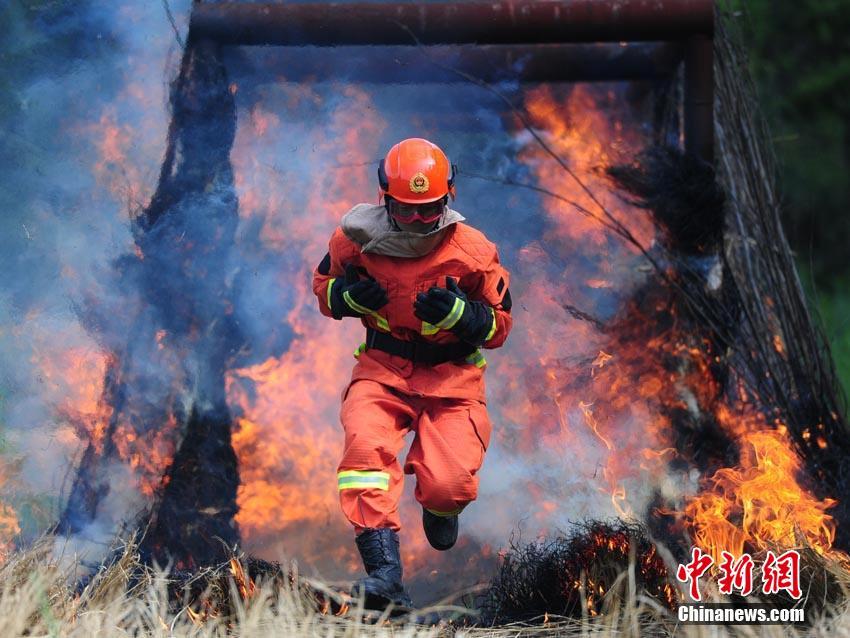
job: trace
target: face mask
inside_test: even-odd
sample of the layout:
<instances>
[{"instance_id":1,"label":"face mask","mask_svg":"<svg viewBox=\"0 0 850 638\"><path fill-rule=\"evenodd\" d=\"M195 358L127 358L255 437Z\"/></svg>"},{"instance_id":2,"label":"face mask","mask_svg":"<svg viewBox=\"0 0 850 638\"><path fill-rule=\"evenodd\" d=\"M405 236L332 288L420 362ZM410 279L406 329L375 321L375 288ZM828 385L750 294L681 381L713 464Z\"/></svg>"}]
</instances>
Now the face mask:
<instances>
[{"instance_id":1,"label":"face mask","mask_svg":"<svg viewBox=\"0 0 850 638\"><path fill-rule=\"evenodd\" d=\"M417 257L429 253L443 240L448 227L465 219L458 212L446 207L443 215L435 228L425 233L419 233L399 230L383 205L360 204L347 213L341 221L343 232L360 246L362 252L401 257Z\"/></svg>"}]
</instances>

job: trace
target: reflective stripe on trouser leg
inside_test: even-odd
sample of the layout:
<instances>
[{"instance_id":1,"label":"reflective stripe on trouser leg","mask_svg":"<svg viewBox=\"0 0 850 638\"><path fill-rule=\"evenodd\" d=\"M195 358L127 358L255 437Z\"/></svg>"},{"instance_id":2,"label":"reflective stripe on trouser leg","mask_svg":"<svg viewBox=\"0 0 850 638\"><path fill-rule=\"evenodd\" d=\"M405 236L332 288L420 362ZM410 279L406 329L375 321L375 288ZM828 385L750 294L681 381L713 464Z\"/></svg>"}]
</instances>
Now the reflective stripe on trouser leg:
<instances>
[{"instance_id":1,"label":"reflective stripe on trouser leg","mask_svg":"<svg viewBox=\"0 0 850 638\"><path fill-rule=\"evenodd\" d=\"M338 470L338 492L342 511L358 533L366 528L390 528L398 531L400 527L398 504L403 490L403 474L397 458L404 446L404 436L413 413L401 398L379 383L367 380L359 380L352 383L345 396L340 415L345 432L345 446Z\"/></svg>"},{"instance_id":2,"label":"reflective stripe on trouser leg","mask_svg":"<svg viewBox=\"0 0 850 638\"><path fill-rule=\"evenodd\" d=\"M390 476L388 472L380 471L371 471L348 470L338 472L338 490L355 489L376 489L386 491L389 489Z\"/></svg>"}]
</instances>

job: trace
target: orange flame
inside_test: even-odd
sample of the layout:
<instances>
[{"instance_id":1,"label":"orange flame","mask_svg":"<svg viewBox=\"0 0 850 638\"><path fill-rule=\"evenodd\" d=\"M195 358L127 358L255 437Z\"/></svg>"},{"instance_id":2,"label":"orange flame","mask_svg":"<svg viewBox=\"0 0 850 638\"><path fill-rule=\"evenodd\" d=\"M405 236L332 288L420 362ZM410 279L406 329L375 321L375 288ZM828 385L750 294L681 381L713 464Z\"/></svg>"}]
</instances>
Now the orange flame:
<instances>
[{"instance_id":1,"label":"orange flame","mask_svg":"<svg viewBox=\"0 0 850 638\"><path fill-rule=\"evenodd\" d=\"M543 201L551 225L542 238L543 246L531 245L520 251L520 274L555 260L561 251L572 250L597 264L597 272L576 272L571 279L585 288L558 279L524 290L524 302L536 311L523 317L530 325L524 350L539 353L540 373L513 370L517 365L499 362L498 376L526 375L526 387L512 388L511 396L528 394L529 399L517 401L502 413L519 423L537 422L545 401L534 401L531 397L548 393L558 406L577 404L587 426L609 451L602 470L615 512L622 515L630 512L626 481L635 476L634 458L641 458L640 470L657 479L666 475L669 461L676 453L670 443L671 422L662 407L689 411L715 405L720 392L711 372L711 346L690 335L678 335L675 327L653 331L646 323L646 313L637 307L623 309L610 339L605 341L586 316L569 324L569 331L559 331L560 299L568 299L578 307L596 291L605 291L610 285L609 273L638 248L626 242L617 249L603 227L603 205L646 249L651 245L655 232L650 218L610 196L603 175L605 167L628 159L641 146L637 137L611 120L604 99L584 87L575 87L565 99L559 99L552 88L544 87L525 94L530 121L554 154L582 179L583 187L537 142L529 142L523 158L531 164L540 186L563 197ZM802 537L822 553L830 549L834 536L834 523L827 511L835 502L815 499L798 484L800 464L782 425L774 429L755 416L732 418L732 409L722 404L712 409L722 427L741 443L741 466L720 470L703 485L704 492L691 500L684 512L699 545L717 557L722 550L741 552L745 546L765 547L770 543L796 545ZM560 432L542 435L578 456L583 453L566 417L559 411ZM562 352L599 352L590 365L589 379L556 357ZM630 432L625 438L615 428L618 424L640 422L641 433ZM774 349L784 356L787 349L778 331L773 338ZM663 368L664 359L682 362L676 371ZM754 398L741 389L739 400L744 407ZM635 447L628 442L637 436L644 439ZM606 353L606 348L612 348L617 359Z\"/></svg>"},{"instance_id":2,"label":"orange flame","mask_svg":"<svg viewBox=\"0 0 850 638\"><path fill-rule=\"evenodd\" d=\"M10 552L14 547L13 538L21 532L21 530L16 512L9 506L4 504L0 504L0 562L4 561Z\"/></svg>"},{"instance_id":3,"label":"orange flame","mask_svg":"<svg viewBox=\"0 0 850 638\"><path fill-rule=\"evenodd\" d=\"M18 516L13 507L0 501L0 565L4 562L15 546L14 539L21 531ZM6 484L5 478L0 473L0 487Z\"/></svg>"},{"instance_id":4,"label":"orange flame","mask_svg":"<svg viewBox=\"0 0 850 638\"><path fill-rule=\"evenodd\" d=\"M687 386L700 400L715 393L706 354L696 344L677 340L671 332L628 341L629 334L613 341L589 321L568 321L561 299L585 301L591 310L597 294L614 294L614 273L631 268L639 249L612 237L600 222L603 205L646 248L656 233L648 216L609 194L602 168L631 157L642 144L640 134L610 119L606 107L615 98L578 85L563 99L549 86L530 91L524 100L530 121L553 151L584 181L585 190L537 143L529 143L520 157L533 168L538 185L576 204L549 197L544 202L547 226L541 239L519 250L516 281L526 284L522 298L536 312L523 315L510 345L512 356L496 357L488 377L500 379L493 400L503 421L538 426L497 430L496 439L519 455L541 446L577 454L594 453L600 461L602 485L615 512L628 516L632 509L626 481L665 475L672 450L668 437L671 422L656 408L686 405L679 387ZM240 127L232 154L242 219L261 217L261 240L266 248L302 257L300 271L281 274L280 285L294 296L286 319L294 334L286 352L227 374L226 393L237 417L233 439L241 474L237 521L248 545L274 557L283 552L357 567L350 545L350 532L339 514L334 478L341 437L338 422L339 393L353 363L349 356L362 330L352 322L331 331L318 319L307 271L325 251L326 241L342 213L375 189L362 166L378 156L376 142L385 125L377 116L367 92L345 85L338 91L346 100L307 147L291 151L293 161L310 163L308 199L297 208L290 200L286 172L257 156L249 140L261 137L271 149L294 149L287 135L298 126L257 105ZM835 534L828 501L816 501L796 483L799 462L781 432L740 425L721 417L721 424L740 438L742 454L741 466L718 471L685 510L697 538L707 551L742 549L749 543L794 543L798 529L820 551L828 551ZM52 357L41 365L80 391L68 400L88 438L101 447L111 409L99 402L107 358L69 351L71 363ZM95 128L100 155L94 173L115 193L138 202L143 179L127 159L133 132L108 111ZM119 454L139 472L144 493L152 494L173 453L156 427L141 441L129 424L119 424L115 435ZM554 281L537 275L543 265L556 264L571 251L579 251L594 269ZM422 566L428 558L422 538L410 537L404 547L407 565ZM322 106L322 97L308 85L286 88L291 102ZM537 499L542 522L559 506L532 484L527 493ZM673 374L655 360L665 355L689 358L692 368ZM4 506L0 506L0 531L18 529ZM237 562L233 574L249 593L254 587ZM156 334L158 349L167 352L167 334ZM569 361L563 353L587 355L581 362ZM778 335L773 346L783 354L786 346ZM638 324L643 316L636 311L627 321ZM618 428L625 423L633 425L625 437ZM177 427L172 417L163 427Z\"/></svg>"},{"instance_id":5,"label":"orange flame","mask_svg":"<svg viewBox=\"0 0 850 638\"><path fill-rule=\"evenodd\" d=\"M648 246L655 232L648 217L626 206L610 193L604 173L606 167L629 159L640 146L640 136L610 118L610 110L605 107L616 99L612 94L600 96L585 85L577 85L565 100L559 100L548 85L526 93L525 102L532 126L541 129L547 145L581 179L582 185L570 177L560 164L536 143L527 145L525 160L533 164L540 187L560 195L574 204L558 199L545 202L546 212L555 224L554 237L589 242L598 249L606 247L608 236L599 220L605 217L600 205L615 215L629 211L628 228L643 246ZM587 279L589 287L608 287L607 279L596 276Z\"/></svg>"},{"instance_id":6,"label":"orange flame","mask_svg":"<svg viewBox=\"0 0 850 638\"><path fill-rule=\"evenodd\" d=\"M353 365L351 353L360 340L362 328L350 321L330 327L319 318L309 281L311 268L327 249L327 241L343 213L374 189L362 166L378 153L377 140L384 123L376 116L368 94L349 85L338 88L348 101L332 113L324 130L297 130L297 124L281 125L280 117L258 105L253 108L244 129L239 130L232 154L241 215L262 217L261 240L269 249L304 255L299 271L282 274L281 285L292 293L291 310L285 318L294 334L286 352L257 364L228 372L225 391L237 417L233 443L239 462L241 483L237 496L237 519L247 548L271 558L280 558L284 553L338 571L340 565L359 568L351 548L351 532L339 512L335 479L342 434L338 421L339 395ZM296 152L288 159L309 164L308 200L296 207L281 178L282 169L272 168L277 173L269 178L269 168L255 152L254 140L259 137L272 148L294 148L288 134L313 135L306 148ZM321 105L322 98L307 85L288 86L289 102ZM285 168L290 161L275 158Z\"/></svg>"},{"instance_id":7,"label":"orange flame","mask_svg":"<svg viewBox=\"0 0 850 638\"><path fill-rule=\"evenodd\" d=\"M110 191L115 198L128 204L133 211L141 207L143 194L143 182L141 174L135 163L127 158L134 141L133 128L127 124L120 124L114 110L110 109L103 113L98 123L90 126L83 131L89 137L94 138L99 158L93 166L93 172L99 183Z\"/></svg>"},{"instance_id":8,"label":"orange flame","mask_svg":"<svg viewBox=\"0 0 850 638\"><path fill-rule=\"evenodd\" d=\"M36 351L32 358L33 362L38 368L45 383L49 384L49 389L57 398L56 408L61 416L73 426L79 439L92 442L98 452L102 451L107 424L113 409L102 400L103 380L110 361L108 356L95 349L83 347L75 347L59 350L49 349L46 343L44 348Z\"/></svg>"},{"instance_id":9,"label":"orange flame","mask_svg":"<svg viewBox=\"0 0 850 638\"><path fill-rule=\"evenodd\" d=\"M780 546L797 547L803 539L822 555L830 550L835 536L835 522L826 511L836 504L832 499L817 500L796 483L801 463L783 434L777 431L759 431L747 434L741 440L741 461L739 467L719 469L707 482L706 489L686 505L685 514L693 529L695 544L719 561L723 550L739 555L748 550Z\"/></svg>"},{"instance_id":10,"label":"orange flame","mask_svg":"<svg viewBox=\"0 0 850 638\"><path fill-rule=\"evenodd\" d=\"M133 469L138 480L140 490L147 496L152 496L165 485L166 473L174 454L173 438L170 434L178 425L176 416L172 412L160 427L151 429L140 436L132 425L125 421L118 423L112 438L115 444L119 457Z\"/></svg>"},{"instance_id":11,"label":"orange flame","mask_svg":"<svg viewBox=\"0 0 850 638\"><path fill-rule=\"evenodd\" d=\"M533 171L537 186L555 195L540 199L545 217L540 239L523 247L518 253L519 267L514 269L513 280L519 282L523 313L519 315L506 353L497 359L489 376L505 386L488 404L497 406L503 421L535 425L514 431L496 431L500 443L520 456L545 448L565 451L579 462L570 464L566 476L573 477L576 470L590 469L585 481L608 496L611 514L630 517L638 504L629 486L651 483L666 472L665 458L644 455L645 449L667 449L664 420L650 404L662 380L647 361L646 343L612 342L592 316L580 311L596 309L599 297L621 294L617 273L633 269L639 250L606 228L612 219L622 224L644 248L651 244L655 230L646 212L634 208L612 193L604 171L610 164L629 161L644 143L640 134L609 117L617 96L578 84L561 96L550 86L526 92L525 103L529 122L548 148L548 152L522 128L517 135L528 140L519 156ZM642 370L642 393L636 396L633 372ZM545 502L538 504L540 522L552 520ZM530 495L538 493L534 486L529 486Z\"/></svg>"},{"instance_id":12,"label":"orange flame","mask_svg":"<svg viewBox=\"0 0 850 638\"><path fill-rule=\"evenodd\" d=\"M230 569L242 598L246 600L254 596L256 592L256 586L253 580L245 571L240 561L235 558L231 558L229 562Z\"/></svg>"}]
</instances>

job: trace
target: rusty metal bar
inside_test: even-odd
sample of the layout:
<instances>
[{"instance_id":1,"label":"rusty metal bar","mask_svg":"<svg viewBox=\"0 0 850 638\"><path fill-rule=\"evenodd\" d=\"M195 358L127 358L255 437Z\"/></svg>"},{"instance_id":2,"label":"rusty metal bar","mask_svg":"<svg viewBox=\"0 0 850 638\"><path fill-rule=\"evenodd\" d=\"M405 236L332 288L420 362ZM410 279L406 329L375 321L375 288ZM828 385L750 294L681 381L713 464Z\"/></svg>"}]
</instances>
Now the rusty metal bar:
<instances>
[{"instance_id":1,"label":"rusty metal bar","mask_svg":"<svg viewBox=\"0 0 850 638\"><path fill-rule=\"evenodd\" d=\"M371 3L312 3L292 4L229 3L198 3L194 5L190 23L190 37L211 39L223 44L248 45L305 45L328 46L351 45L480 44L539 44L543 43L681 40L693 35L712 36L714 0L496 0L491 2Z\"/></svg>"}]
</instances>

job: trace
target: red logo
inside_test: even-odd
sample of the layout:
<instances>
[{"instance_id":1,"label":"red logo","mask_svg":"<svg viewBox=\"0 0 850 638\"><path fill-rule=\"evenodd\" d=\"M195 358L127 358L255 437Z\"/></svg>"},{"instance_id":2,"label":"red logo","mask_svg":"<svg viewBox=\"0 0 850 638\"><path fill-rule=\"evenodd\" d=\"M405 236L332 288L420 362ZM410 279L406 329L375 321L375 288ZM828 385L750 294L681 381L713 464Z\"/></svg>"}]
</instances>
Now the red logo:
<instances>
[{"instance_id":1,"label":"red logo","mask_svg":"<svg viewBox=\"0 0 850 638\"><path fill-rule=\"evenodd\" d=\"M703 553L701 549L694 547L692 551L692 560L685 565L679 564L676 576L679 581L690 585L690 594L693 599L697 601L701 600L701 595L699 590L698 581L701 576L705 573L714 562L711 556Z\"/></svg>"},{"instance_id":2,"label":"red logo","mask_svg":"<svg viewBox=\"0 0 850 638\"><path fill-rule=\"evenodd\" d=\"M736 560L734 556L728 552L722 551L722 561L719 566L721 575L718 580L720 594L729 595L738 590L742 596L747 596L753 591L753 571L754 563L752 557L746 553Z\"/></svg>"},{"instance_id":3,"label":"red logo","mask_svg":"<svg viewBox=\"0 0 850 638\"><path fill-rule=\"evenodd\" d=\"M800 584L800 556L796 550L788 550L777 557L772 551L768 551L762 567L762 592L766 594L775 594L783 590L795 599L800 599L802 594ZM718 589L721 594L730 595L737 592L744 597L753 592L753 578L754 562L752 556L746 552L738 558L724 550L721 554L722 560L718 567ZM679 565L676 574L678 580L689 585L689 592L692 599L699 602L702 598L699 589L699 578L704 575L714 563L714 559L695 546L692 550L690 562Z\"/></svg>"},{"instance_id":4,"label":"red logo","mask_svg":"<svg viewBox=\"0 0 850 638\"><path fill-rule=\"evenodd\" d=\"M777 593L781 590L787 591L794 599L799 599L801 595L800 581L799 577L800 571L800 557L798 552L790 549L777 557L773 552L768 551L762 570L763 576L763 592L767 594Z\"/></svg>"}]
</instances>

